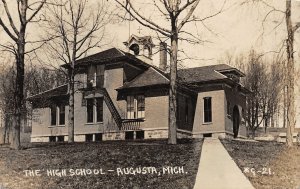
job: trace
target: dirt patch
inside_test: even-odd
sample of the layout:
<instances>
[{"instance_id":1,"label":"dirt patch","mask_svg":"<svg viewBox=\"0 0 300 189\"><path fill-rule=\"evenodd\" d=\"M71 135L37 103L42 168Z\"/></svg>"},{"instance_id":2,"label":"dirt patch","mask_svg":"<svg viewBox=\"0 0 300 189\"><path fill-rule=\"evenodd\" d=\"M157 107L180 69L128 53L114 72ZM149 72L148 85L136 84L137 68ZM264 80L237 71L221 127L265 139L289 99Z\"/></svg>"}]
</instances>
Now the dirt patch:
<instances>
[{"instance_id":1,"label":"dirt patch","mask_svg":"<svg viewBox=\"0 0 300 189\"><path fill-rule=\"evenodd\" d=\"M273 189L300 188L300 147L298 144L292 148L288 148L283 144L275 142L259 142L237 141L222 140L223 144L231 156L240 168L249 179L255 188L264 189Z\"/></svg>"},{"instance_id":2,"label":"dirt patch","mask_svg":"<svg viewBox=\"0 0 300 189\"><path fill-rule=\"evenodd\" d=\"M154 141L138 141L134 142L120 141L92 143L81 143L69 144L65 143L57 144L36 144L19 151L10 150L6 148L0 149L0 184L6 188L22 188L26 189L33 188L65 188L63 189L73 188L135 188L193 188L198 167L202 144L202 140L179 140L179 145L167 145L165 140L156 140ZM120 175L118 176L116 172L117 168L125 168L152 167L156 168L158 172L163 170L161 169L168 166L173 167L183 167L185 174L159 174L153 173L130 175ZM106 174L77 175L71 176L70 169L97 170L101 169ZM46 170L57 170L61 170L65 169L68 173L67 176L47 176ZM26 177L24 170L40 170L42 176ZM108 172L108 170L114 170L114 172Z\"/></svg>"}]
</instances>

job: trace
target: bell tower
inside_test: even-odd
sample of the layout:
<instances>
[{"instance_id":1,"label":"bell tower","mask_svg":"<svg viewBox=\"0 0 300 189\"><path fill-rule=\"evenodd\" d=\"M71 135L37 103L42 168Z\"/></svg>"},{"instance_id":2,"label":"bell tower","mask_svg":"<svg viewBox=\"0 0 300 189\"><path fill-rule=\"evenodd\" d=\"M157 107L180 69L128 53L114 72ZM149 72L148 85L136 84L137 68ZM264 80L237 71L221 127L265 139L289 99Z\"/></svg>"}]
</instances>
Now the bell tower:
<instances>
[{"instance_id":1,"label":"bell tower","mask_svg":"<svg viewBox=\"0 0 300 189\"><path fill-rule=\"evenodd\" d=\"M153 43L151 36L144 36L140 37L135 35L131 35L128 41L124 42L124 44L129 50L131 52L138 58L142 59L142 60L147 62L152 61L152 49L155 45Z\"/></svg>"}]
</instances>

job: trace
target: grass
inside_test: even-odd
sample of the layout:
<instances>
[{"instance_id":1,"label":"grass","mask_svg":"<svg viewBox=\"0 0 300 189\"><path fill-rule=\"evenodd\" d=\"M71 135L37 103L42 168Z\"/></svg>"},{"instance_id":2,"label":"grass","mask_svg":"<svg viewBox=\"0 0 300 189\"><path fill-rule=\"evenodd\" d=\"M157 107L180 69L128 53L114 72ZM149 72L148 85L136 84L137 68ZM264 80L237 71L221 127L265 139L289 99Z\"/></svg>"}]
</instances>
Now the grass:
<instances>
[{"instance_id":1,"label":"grass","mask_svg":"<svg viewBox=\"0 0 300 189\"><path fill-rule=\"evenodd\" d=\"M275 142L260 142L238 141L233 141L223 140L222 142L225 147L231 156L240 168L249 179L255 188L262 189L273 189L300 188L300 146L297 145L289 149L283 144Z\"/></svg>"},{"instance_id":2,"label":"grass","mask_svg":"<svg viewBox=\"0 0 300 189\"><path fill-rule=\"evenodd\" d=\"M202 140L179 140L179 145L167 145L165 140L155 140L151 141L108 141L96 143L79 143L71 144L63 143L59 144L55 143L39 144L32 145L31 147L16 151L5 148L0 148L0 186L13 189L18 188L28 189L33 188L54 188L56 189L61 188L65 189L72 188L90 188L88 189L99 188L161 188L165 189L170 188L193 188L198 167L202 144ZM128 167L154 167L160 174L154 172L154 174L118 175L116 172L117 168L125 168ZM70 176L70 169L102 169L105 175L86 175ZM162 168L167 166L175 167L179 166L184 168L184 173L176 174L162 174ZM47 176L46 170L67 169L67 176ZM24 170L40 170L41 176L26 176ZM113 173L106 170L115 170Z\"/></svg>"}]
</instances>

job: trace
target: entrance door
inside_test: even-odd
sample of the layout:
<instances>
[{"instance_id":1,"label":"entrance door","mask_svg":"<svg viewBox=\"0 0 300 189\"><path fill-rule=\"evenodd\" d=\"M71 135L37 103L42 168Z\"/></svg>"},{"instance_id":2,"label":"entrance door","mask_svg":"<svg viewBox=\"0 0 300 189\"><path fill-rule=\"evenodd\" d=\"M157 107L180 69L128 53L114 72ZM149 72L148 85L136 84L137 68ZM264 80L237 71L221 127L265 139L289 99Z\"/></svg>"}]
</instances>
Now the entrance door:
<instances>
[{"instance_id":1,"label":"entrance door","mask_svg":"<svg viewBox=\"0 0 300 189\"><path fill-rule=\"evenodd\" d=\"M237 106L234 106L233 111L233 129L234 137L235 139L238 135L239 129L240 118L239 111Z\"/></svg>"}]
</instances>

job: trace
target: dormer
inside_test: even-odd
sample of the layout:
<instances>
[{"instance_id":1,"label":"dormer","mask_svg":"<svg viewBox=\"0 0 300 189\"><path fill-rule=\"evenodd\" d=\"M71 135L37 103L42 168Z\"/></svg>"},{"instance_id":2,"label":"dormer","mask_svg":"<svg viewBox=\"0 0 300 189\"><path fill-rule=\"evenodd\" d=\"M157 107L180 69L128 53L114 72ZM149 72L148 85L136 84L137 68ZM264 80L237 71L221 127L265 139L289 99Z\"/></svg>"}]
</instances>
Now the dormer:
<instances>
[{"instance_id":1,"label":"dormer","mask_svg":"<svg viewBox=\"0 0 300 189\"><path fill-rule=\"evenodd\" d=\"M151 36L144 36L140 37L135 35L131 35L131 37L127 40L129 41L124 42L124 44L136 57L141 59L149 63L149 61L152 61L152 57L153 53L152 54L152 49L155 45L153 43Z\"/></svg>"},{"instance_id":2,"label":"dormer","mask_svg":"<svg viewBox=\"0 0 300 189\"><path fill-rule=\"evenodd\" d=\"M230 69L220 70L217 71L223 74L232 80L237 83L240 83L240 78L245 76L245 74L238 70L234 68Z\"/></svg>"}]
</instances>

